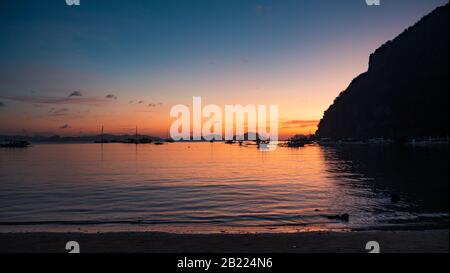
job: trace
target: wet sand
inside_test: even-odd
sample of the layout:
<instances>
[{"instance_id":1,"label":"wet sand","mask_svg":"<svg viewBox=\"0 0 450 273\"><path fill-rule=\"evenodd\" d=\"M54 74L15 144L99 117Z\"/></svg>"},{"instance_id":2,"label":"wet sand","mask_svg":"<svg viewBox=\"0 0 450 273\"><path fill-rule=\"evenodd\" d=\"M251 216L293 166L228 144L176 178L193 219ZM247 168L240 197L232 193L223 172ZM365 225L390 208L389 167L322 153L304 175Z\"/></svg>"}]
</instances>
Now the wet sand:
<instances>
[{"instance_id":1,"label":"wet sand","mask_svg":"<svg viewBox=\"0 0 450 273\"><path fill-rule=\"evenodd\" d=\"M0 233L0 253L64 253L66 241L78 241L82 253L358 253L367 252L364 247L368 241L376 241L380 244L381 252L386 253L449 253L449 230L429 230L427 231L384 231L362 232L315 232L284 234L180 234L144 232L140 233L123 232L119 233L99 233L95 234L79 233Z\"/></svg>"}]
</instances>

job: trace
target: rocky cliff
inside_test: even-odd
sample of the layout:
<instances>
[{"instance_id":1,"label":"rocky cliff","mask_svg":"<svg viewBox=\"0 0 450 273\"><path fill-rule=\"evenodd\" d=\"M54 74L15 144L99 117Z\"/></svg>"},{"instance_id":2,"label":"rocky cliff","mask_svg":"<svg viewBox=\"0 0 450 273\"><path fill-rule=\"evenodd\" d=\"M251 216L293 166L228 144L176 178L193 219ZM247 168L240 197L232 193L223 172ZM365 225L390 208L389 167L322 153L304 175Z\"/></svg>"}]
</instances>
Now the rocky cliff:
<instances>
[{"instance_id":1,"label":"rocky cliff","mask_svg":"<svg viewBox=\"0 0 450 273\"><path fill-rule=\"evenodd\" d=\"M341 93L325 113L319 125L317 136L338 139L348 138L363 139L378 137L401 139L430 136L437 137L448 137L449 101L449 5L438 8L423 18L416 24L406 30L395 39L386 43L374 52L370 57L368 71L355 78L346 90Z\"/></svg>"}]
</instances>

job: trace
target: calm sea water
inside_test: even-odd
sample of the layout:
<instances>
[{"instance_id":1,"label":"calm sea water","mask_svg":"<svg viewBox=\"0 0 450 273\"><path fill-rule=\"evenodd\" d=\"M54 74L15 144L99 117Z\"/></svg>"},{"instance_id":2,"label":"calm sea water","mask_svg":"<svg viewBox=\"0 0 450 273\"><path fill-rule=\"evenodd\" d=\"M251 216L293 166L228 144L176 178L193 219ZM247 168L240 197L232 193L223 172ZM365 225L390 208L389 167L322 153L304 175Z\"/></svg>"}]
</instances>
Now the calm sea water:
<instances>
[{"instance_id":1,"label":"calm sea water","mask_svg":"<svg viewBox=\"0 0 450 273\"><path fill-rule=\"evenodd\" d=\"M310 146L296 149L281 147L272 152L261 152L254 146L227 145L222 143L175 143L166 145L88 144L63 144L35 145L27 149L0 149L0 231L125 231L214 232L287 232L291 231L418 228L448 228L449 204L448 146L426 147L384 146L353 146L331 147ZM344 222L327 216L346 213L350 214L350 222ZM400 202L394 204L391 200L392 193L400 195Z\"/></svg>"}]
</instances>

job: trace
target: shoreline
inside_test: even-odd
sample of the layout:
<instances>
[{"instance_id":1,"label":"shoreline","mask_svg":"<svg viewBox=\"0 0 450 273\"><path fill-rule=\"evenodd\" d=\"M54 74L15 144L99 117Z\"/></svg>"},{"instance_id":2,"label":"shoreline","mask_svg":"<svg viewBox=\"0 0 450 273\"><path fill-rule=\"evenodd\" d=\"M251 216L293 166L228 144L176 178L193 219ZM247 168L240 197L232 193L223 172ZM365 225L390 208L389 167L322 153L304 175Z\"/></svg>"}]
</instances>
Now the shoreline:
<instances>
[{"instance_id":1,"label":"shoreline","mask_svg":"<svg viewBox=\"0 0 450 273\"><path fill-rule=\"evenodd\" d=\"M439 230L403 231L364 231L342 232L315 232L281 233L229 234L182 234L155 232L134 232L84 233L0 233L0 253L66 253L65 244L69 241L78 241L82 253L367 253L365 246L368 241L378 241L382 253L449 253L449 229L443 229Z\"/></svg>"}]
</instances>

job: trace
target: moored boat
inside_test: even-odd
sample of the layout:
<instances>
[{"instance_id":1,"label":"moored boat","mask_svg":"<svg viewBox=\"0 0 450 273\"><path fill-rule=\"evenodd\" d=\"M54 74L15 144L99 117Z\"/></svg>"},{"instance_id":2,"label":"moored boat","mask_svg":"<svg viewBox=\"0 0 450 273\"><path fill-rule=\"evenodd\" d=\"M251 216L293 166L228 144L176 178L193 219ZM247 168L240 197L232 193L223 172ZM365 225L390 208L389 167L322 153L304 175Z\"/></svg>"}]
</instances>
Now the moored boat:
<instances>
[{"instance_id":1,"label":"moored boat","mask_svg":"<svg viewBox=\"0 0 450 273\"><path fill-rule=\"evenodd\" d=\"M31 145L30 144L30 143L26 141L10 141L10 142L2 144L0 144L0 147L3 148L25 148Z\"/></svg>"},{"instance_id":2,"label":"moored boat","mask_svg":"<svg viewBox=\"0 0 450 273\"><path fill-rule=\"evenodd\" d=\"M296 148L303 147L308 144L312 144L314 142L309 138L304 136L298 135L291 138L287 141L287 146L289 147Z\"/></svg>"}]
</instances>

